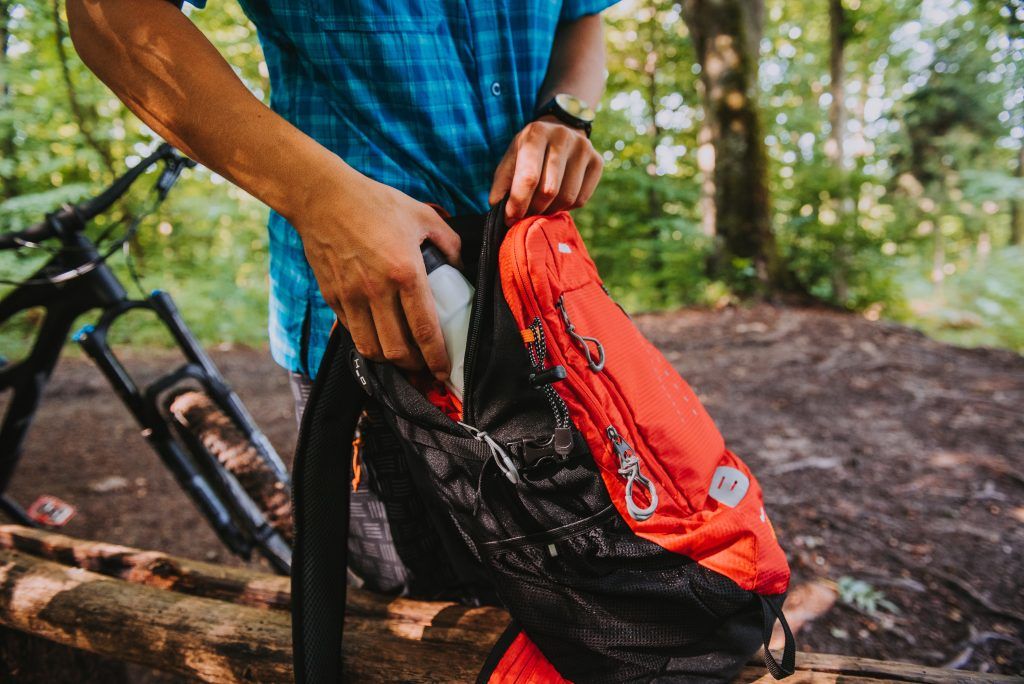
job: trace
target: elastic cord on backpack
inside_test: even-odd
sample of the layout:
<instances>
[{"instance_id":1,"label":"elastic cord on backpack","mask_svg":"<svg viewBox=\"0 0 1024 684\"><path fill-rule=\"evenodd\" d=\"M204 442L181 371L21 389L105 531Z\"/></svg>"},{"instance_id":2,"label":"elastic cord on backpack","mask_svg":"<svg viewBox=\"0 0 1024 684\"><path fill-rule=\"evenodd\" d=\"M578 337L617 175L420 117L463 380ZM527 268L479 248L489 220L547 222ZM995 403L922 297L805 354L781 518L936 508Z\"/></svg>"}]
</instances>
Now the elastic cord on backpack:
<instances>
[{"instance_id":1,"label":"elastic cord on backpack","mask_svg":"<svg viewBox=\"0 0 1024 684\"><path fill-rule=\"evenodd\" d=\"M791 675L795 672L795 639L781 608L782 596L775 596L767 597L759 594L764 619L763 634L763 649L765 665L770 674L776 679L782 679ZM776 660L769 647L776 619L781 624L785 639L781 662Z\"/></svg>"},{"instance_id":2,"label":"elastic cord on backpack","mask_svg":"<svg viewBox=\"0 0 1024 684\"><path fill-rule=\"evenodd\" d=\"M595 372L601 372L604 368L606 358L604 347L597 338L583 335L576 331L576 326L572 323L564 303L564 294L559 297L556 306L560 311L567 333L576 341L585 357L589 368ZM590 348L590 343L594 344L596 348L598 356L597 360L594 359Z\"/></svg>"}]
</instances>

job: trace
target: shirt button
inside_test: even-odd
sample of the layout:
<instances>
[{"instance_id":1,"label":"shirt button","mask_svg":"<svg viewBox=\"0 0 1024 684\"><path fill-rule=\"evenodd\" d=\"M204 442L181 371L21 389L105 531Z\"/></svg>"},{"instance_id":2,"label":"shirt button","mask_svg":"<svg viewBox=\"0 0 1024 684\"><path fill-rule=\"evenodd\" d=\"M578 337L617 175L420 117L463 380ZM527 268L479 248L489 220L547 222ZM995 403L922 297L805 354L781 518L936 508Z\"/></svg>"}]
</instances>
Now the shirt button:
<instances>
[{"instance_id":1,"label":"shirt button","mask_svg":"<svg viewBox=\"0 0 1024 684\"><path fill-rule=\"evenodd\" d=\"M502 90L500 82L496 81L491 84L490 89L491 94L496 97L501 95L501 90Z\"/></svg>"}]
</instances>

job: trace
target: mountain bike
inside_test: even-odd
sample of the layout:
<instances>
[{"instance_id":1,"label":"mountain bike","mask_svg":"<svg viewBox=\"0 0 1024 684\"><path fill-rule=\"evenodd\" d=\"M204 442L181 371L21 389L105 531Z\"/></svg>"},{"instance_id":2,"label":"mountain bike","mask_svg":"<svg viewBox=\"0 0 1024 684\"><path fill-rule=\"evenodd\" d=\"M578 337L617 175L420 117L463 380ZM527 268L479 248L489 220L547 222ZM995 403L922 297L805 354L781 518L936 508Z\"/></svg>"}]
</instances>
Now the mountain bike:
<instances>
[{"instance_id":1,"label":"mountain bike","mask_svg":"<svg viewBox=\"0 0 1024 684\"><path fill-rule=\"evenodd\" d=\"M292 521L290 507L290 478L286 466L186 324L170 295L160 289L133 299L107 262L116 251L129 244L143 219L163 201L183 171L196 164L163 143L94 198L75 205L67 205L46 215L45 220L25 230L0 234L0 250L47 250L49 259L30 278L6 284L15 286L0 302L0 326L27 309L41 309L44 313L28 352L18 360L0 362L0 392L10 391L9 403L0 428L0 511L18 523L40 527L40 523L6 493L45 388L77 317L98 309L96 320L78 330L72 338L100 370L140 426L143 435L230 551L249 560L254 549L266 557L275 570L286 575L291 565ZM143 385L135 380L111 346L109 335L112 324L124 315L141 311L151 312L168 331L185 362ZM94 242L82 232L93 219L109 210L147 170L161 164L149 209L111 225ZM110 237L119 225L127 226L120 236Z\"/></svg>"}]
</instances>

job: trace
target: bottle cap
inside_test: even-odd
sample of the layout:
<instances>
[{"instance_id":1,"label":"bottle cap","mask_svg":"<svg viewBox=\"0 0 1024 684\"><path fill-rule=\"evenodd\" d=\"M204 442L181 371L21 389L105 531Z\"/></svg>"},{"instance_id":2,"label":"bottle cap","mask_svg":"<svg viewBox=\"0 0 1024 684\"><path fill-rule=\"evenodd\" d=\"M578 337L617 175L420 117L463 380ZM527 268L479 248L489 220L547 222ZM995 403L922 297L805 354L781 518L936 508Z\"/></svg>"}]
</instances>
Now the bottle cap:
<instances>
[{"instance_id":1,"label":"bottle cap","mask_svg":"<svg viewBox=\"0 0 1024 684\"><path fill-rule=\"evenodd\" d=\"M448 263L442 252L432 244L424 241L421 245L421 252L425 263L426 271L428 275L440 267Z\"/></svg>"}]
</instances>

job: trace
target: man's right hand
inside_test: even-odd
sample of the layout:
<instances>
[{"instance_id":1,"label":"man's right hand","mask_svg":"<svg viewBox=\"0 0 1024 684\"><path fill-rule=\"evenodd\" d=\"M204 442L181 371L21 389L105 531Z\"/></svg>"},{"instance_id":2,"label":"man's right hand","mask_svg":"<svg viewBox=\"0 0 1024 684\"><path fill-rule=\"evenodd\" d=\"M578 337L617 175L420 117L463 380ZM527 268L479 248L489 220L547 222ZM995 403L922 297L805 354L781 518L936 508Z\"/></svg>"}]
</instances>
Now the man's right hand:
<instances>
[{"instance_id":1,"label":"man's right hand","mask_svg":"<svg viewBox=\"0 0 1024 684\"><path fill-rule=\"evenodd\" d=\"M353 208L352 193L343 201L340 193L325 193L290 219L302 237L307 258L312 267L323 296L351 335L360 354L374 360L391 362L410 371L427 366L437 379L444 381L449 377L450 365L420 250L421 242L428 240L444 253L452 264L459 264L460 238L432 208L390 187L364 177L357 192L358 206Z\"/></svg>"}]
</instances>

